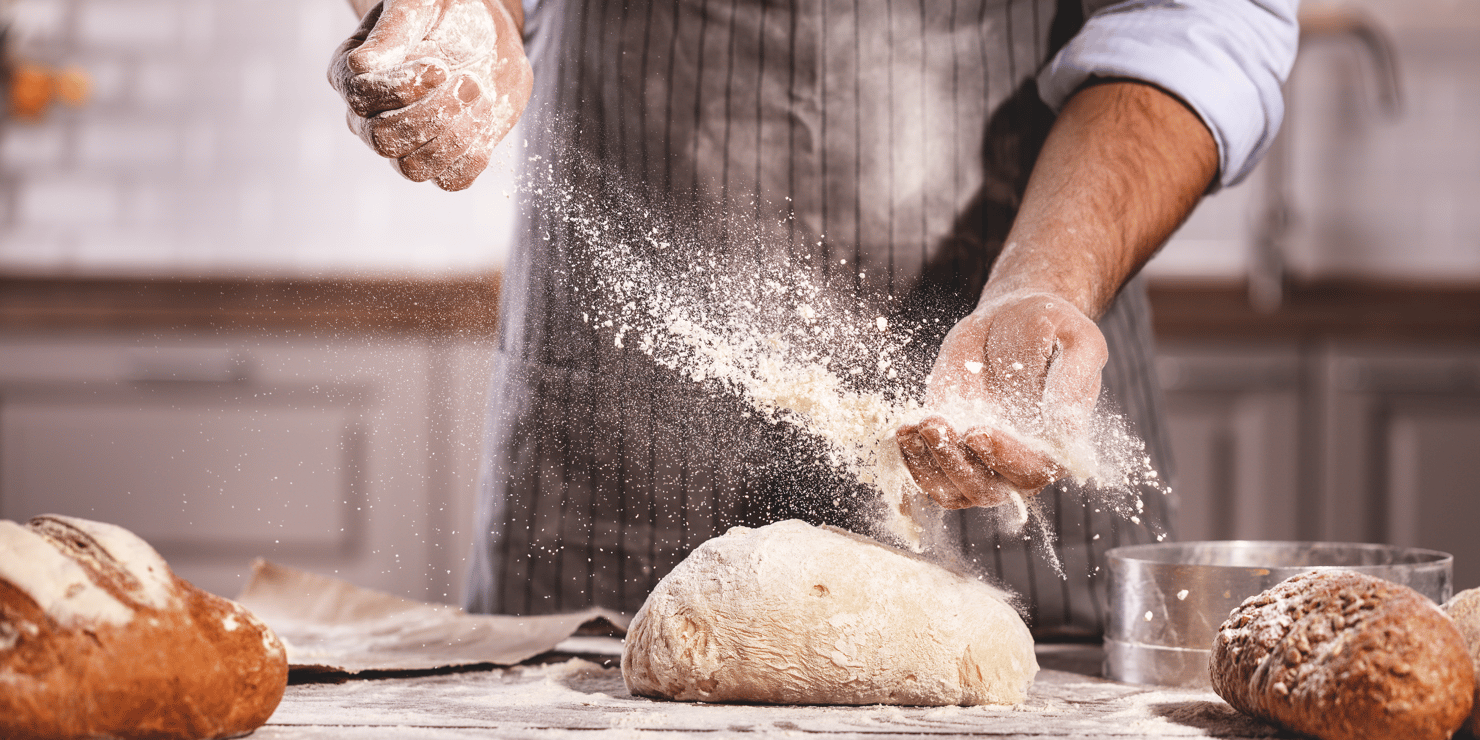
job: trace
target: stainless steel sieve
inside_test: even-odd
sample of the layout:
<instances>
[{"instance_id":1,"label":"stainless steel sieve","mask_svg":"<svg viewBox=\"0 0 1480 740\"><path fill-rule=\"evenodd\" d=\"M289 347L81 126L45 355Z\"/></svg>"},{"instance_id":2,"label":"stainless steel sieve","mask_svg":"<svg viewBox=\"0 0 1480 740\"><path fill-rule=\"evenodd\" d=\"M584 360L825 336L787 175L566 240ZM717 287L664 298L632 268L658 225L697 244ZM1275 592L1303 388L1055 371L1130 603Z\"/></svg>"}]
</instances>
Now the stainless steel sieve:
<instances>
[{"instance_id":1,"label":"stainless steel sieve","mask_svg":"<svg viewBox=\"0 0 1480 740\"><path fill-rule=\"evenodd\" d=\"M1108 551L1110 608L1105 637L1105 676L1128 683L1209 688L1209 661L1216 632L1233 608L1245 600L1292 576L1309 571L1340 569L1362 572L1408 586L1442 604L1452 593L1452 555L1438 551L1371 544L1259 541L1212 541L1142 545L1117 548Z\"/></svg>"}]
</instances>

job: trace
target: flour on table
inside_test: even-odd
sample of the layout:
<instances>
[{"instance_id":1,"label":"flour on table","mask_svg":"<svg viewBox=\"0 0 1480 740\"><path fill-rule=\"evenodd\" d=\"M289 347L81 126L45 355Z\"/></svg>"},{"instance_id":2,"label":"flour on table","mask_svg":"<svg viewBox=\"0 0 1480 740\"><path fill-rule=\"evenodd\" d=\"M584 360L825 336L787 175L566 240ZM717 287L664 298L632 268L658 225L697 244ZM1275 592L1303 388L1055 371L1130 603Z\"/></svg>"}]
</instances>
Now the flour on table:
<instances>
[{"instance_id":1,"label":"flour on table","mask_svg":"<svg viewBox=\"0 0 1480 740\"><path fill-rule=\"evenodd\" d=\"M978 705L1022 703L1038 669L1032 637L1020 617L995 588L856 534L790 520L755 529L738 527L703 544L661 581L630 625L622 662L623 675L632 694L688 701L817 704Z\"/></svg>"}]
</instances>

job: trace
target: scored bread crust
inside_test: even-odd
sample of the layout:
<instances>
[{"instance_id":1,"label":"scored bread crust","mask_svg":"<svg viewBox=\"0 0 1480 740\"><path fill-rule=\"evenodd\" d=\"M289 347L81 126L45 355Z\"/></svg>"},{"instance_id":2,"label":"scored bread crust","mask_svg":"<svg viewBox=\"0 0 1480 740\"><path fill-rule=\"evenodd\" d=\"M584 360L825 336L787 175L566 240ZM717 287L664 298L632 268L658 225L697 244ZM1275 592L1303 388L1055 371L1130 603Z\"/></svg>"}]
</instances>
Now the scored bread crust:
<instances>
[{"instance_id":1,"label":"scored bread crust","mask_svg":"<svg viewBox=\"0 0 1480 740\"><path fill-rule=\"evenodd\" d=\"M60 591L49 595L44 567L22 574L25 565L13 563L0 572L0 737L27 740L34 738L152 738L200 740L239 736L253 731L272 715L286 688L287 664L283 645L267 626L235 602L204 592L174 575L143 541L119 527L63 517L49 516L33 519L23 530L9 522L4 534L34 548L40 538L80 567L87 582L66 583ZM121 609L68 609L62 598L87 589L100 589L97 598Z\"/></svg>"},{"instance_id":2,"label":"scored bread crust","mask_svg":"<svg viewBox=\"0 0 1480 740\"><path fill-rule=\"evenodd\" d=\"M1323 740L1362 740L1384 738L1443 740L1450 737L1470 713L1475 677L1465 645L1455 625L1433 602L1409 588L1368 575L1344 571L1323 571L1295 576L1244 602L1230 613L1215 639L1211 661L1211 680L1216 693L1242 712Z\"/></svg>"}]
</instances>

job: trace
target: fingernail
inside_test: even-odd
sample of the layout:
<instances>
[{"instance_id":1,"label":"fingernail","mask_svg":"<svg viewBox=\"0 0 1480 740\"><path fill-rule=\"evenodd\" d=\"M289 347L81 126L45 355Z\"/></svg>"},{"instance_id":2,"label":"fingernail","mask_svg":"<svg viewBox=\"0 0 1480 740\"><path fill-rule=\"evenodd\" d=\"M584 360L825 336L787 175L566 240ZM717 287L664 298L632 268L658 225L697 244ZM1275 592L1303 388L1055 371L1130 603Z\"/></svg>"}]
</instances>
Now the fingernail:
<instances>
[{"instance_id":1,"label":"fingernail","mask_svg":"<svg viewBox=\"0 0 1480 740\"><path fill-rule=\"evenodd\" d=\"M963 439L963 442L966 446L979 454L992 455L995 453L995 444L993 439L988 433L981 431L975 431L967 434Z\"/></svg>"},{"instance_id":2,"label":"fingernail","mask_svg":"<svg viewBox=\"0 0 1480 740\"><path fill-rule=\"evenodd\" d=\"M469 77L464 77L460 83L457 92L457 97L464 103L472 103L479 97L480 93L479 86Z\"/></svg>"},{"instance_id":3,"label":"fingernail","mask_svg":"<svg viewBox=\"0 0 1480 740\"><path fill-rule=\"evenodd\" d=\"M356 74L364 74L381 69L386 66L381 52L376 48L368 48L363 46L349 53L346 58L349 68Z\"/></svg>"}]
</instances>

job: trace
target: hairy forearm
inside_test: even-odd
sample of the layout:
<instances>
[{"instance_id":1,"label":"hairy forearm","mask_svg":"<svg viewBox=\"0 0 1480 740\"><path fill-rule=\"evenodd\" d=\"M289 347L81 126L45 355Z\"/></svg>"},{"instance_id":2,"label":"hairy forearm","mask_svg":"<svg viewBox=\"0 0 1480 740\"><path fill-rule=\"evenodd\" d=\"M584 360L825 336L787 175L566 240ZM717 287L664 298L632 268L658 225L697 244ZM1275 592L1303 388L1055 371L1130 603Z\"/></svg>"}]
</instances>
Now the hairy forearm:
<instances>
[{"instance_id":1,"label":"hairy forearm","mask_svg":"<svg viewBox=\"0 0 1480 740\"><path fill-rule=\"evenodd\" d=\"M983 294L983 302L1005 293L1026 290L1051 293L1066 299L1094 319L1105 311L1122 284L1145 263L1190 213L1217 173L1218 153L1214 140L1202 121L1177 99L1153 86L1127 81L1109 81L1082 89L1067 103L1057 119L1034 168L1019 212Z\"/></svg>"}]
</instances>

